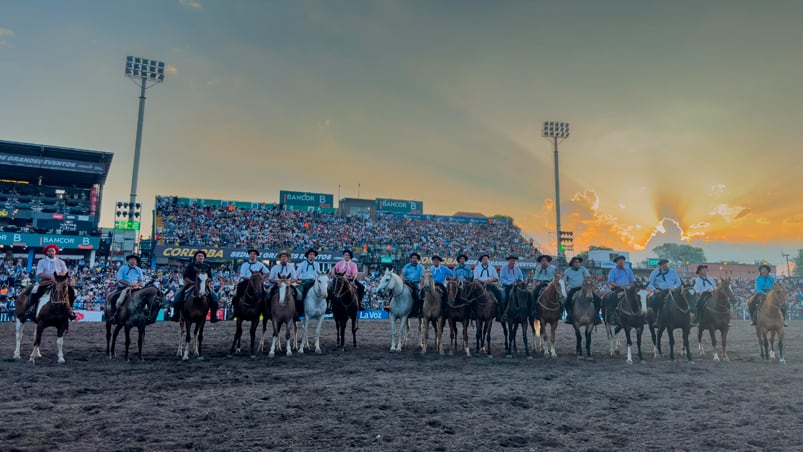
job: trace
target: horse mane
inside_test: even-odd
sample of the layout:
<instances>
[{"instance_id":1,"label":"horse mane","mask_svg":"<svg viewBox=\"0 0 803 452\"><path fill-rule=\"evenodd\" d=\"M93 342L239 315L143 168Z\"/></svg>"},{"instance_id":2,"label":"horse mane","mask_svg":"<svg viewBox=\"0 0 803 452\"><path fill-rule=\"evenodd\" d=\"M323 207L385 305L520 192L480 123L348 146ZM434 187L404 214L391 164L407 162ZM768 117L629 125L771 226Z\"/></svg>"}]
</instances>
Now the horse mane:
<instances>
[{"instance_id":1,"label":"horse mane","mask_svg":"<svg viewBox=\"0 0 803 452\"><path fill-rule=\"evenodd\" d=\"M783 306L787 303L788 293L786 287L782 284L777 284L771 289L767 295L765 303L766 303L772 306L779 307Z\"/></svg>"}]
</instances>

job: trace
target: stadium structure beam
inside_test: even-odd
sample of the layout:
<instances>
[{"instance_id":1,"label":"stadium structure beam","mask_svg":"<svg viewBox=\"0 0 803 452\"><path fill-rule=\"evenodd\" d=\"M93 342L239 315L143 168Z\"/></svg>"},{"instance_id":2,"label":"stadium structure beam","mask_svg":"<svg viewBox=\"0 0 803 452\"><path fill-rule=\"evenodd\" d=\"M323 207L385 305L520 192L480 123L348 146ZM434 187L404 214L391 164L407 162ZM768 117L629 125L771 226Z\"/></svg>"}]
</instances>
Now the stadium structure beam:
<instances>
[{"instance_id":1,"label":"stadium structure beam","mask_svg":"<svg viewBox=\"0 0 803 452\"><path fill-rule=\"evenodd\" d=\"M569 122L545 121L543 125L542 137L553 143L554 147L554 169L555 191L556 232L556 249L558 257L565 257L565 253L562 248L561 243L561 221L560 198L559 167L559 160L558 147L559 143L563 141L569 137Z\"/></svg>"}]
</instances>

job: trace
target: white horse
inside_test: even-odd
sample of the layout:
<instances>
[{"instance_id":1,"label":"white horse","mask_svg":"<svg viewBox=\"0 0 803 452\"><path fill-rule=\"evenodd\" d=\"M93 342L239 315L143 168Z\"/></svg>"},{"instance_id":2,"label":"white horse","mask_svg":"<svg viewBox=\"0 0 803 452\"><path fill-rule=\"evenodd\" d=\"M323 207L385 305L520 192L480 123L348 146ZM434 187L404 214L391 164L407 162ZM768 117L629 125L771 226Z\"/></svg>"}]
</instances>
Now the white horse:
<instances>
[{"instance_id":1,"label":"white horse","mask_svg":"<svg viewBox=\"0 0 803 452\"><path fill-rule=\"evenodd\" d=\"M309 324L312 319L318 319L315 335L315 353L321 354L320 343L320 333L326 309L326 300L328 296L328 287L329 279L327 275L321 274L315 280L314 284L309 290L304 299L304 316L303 325L304 329L303 338L298 352L303 355L305 346L310 349L308 338L308 330Z\"/></svg>"},{"instance_id":2,"label":"white horse","mask_svg":"<svg viewBox=\"0 0 803 452\"><path fill-rule=\"evenodd\" d=\"M377 290L379 294L388 294L391 298L389 316L391 323L391 343L390 352L401 351L403 342L407 340L408 328L407 321L413 308L413 298L409 287L405 285L400 276L388 269L383 275ZM397 337L396 319L400 320L400 332Z\"/></svg>"}]
</instances>

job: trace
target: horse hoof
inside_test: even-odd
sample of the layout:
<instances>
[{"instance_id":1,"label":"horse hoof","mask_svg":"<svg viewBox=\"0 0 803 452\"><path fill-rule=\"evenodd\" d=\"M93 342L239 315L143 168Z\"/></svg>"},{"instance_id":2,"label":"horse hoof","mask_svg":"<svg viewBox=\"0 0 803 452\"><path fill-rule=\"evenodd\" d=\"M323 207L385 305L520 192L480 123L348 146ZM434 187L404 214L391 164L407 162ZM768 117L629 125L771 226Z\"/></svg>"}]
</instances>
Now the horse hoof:
<instances>
[{"instance_id":1,"label":"horse hoof","mask_svg":"<svg viewBox=\"0 0 803 452\"><path fill-rule=\"evenodd\" d=\"M593 357L589 356L590 357L586 357L586 361L589 362L593 362L596 360Z\"/></svg>"},{"instance_id":2,"label":"horse hoof","mask_svg":"<svg viewBox=\"0 0 803 452\"><path fill-rule=\"evenodd\" d=\"M299 349L297 353L300 355L303 355L304 354L304 350L303 349Z\"/></svg>"},{"instance_id":3,"label":"horse hoof","mask_svg":"<svg viewBox=\"0 0 803 452\"><path fill-rule=\"evenodd\" d=\"M58 362L58 364L64 364L67 362L63 359L59 359Z\"/></svg>"},{"instance_id":4,"label":"horse hoof","mask_svg":"<svg viewBox=\"0 0 803 452\"><path fill-rule=\"evenodd\" d=\"M508 358L512 359L513 357L513 355L511 354L506 354L505 357Z\"/></svg>"},{"instance_id":5,"label":"horse hoof","mask_svg":"<svg viewBox=\"0 0 803 452\"><path fill-rule=\"evenodd\" d=\"M627 362L628 365L632 365L633 363L632 359L628 359Z\"/></svg>"},{"instance_id":6,"label":"horse hoof","mask_svg":"<svg viewBox=\"0 0 803 452\"><path fill-rule=\"evenodd\" d=\"M316 348L315 351L316 354L322 354L322 352L320 348Z\"/></svg>"},{"instance_id":7,"label":"horse hoof","mask_svg":"<svg viewBox=\"0 0 803 452\"><path fill-rule=\"evenodd\" d=\"M269 359L270 358L274 358L275 357L275 353L272 352L268 354Z\"/></svg>"},{"instance_id":8,"label":"horse hoof","mask_svg":"<svg viewBox=\"0 0 803 452\"><path fill-rule=\"evenodd\" d=\"M583 358L583 356L581 355L577 355L577 360L582 360Z\"/></svg>"},{"instance_id":9,"label":"horse hoof","mask_svg":"<svg viewBox=\"0 0 803 452\"><path fill-rule=\"evenodd\" d=\"M205 358L202 356L198 356L196 359L200 361L204 361Z\"/></svg>"}]
</instances>

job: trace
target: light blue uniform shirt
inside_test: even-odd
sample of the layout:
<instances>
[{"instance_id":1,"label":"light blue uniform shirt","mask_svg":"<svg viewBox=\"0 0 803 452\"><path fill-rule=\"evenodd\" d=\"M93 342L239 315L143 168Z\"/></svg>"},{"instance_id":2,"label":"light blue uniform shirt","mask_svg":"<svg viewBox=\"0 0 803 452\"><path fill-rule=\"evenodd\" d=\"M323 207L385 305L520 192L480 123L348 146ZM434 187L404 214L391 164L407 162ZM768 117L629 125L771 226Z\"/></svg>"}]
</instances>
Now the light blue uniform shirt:
<instances>
[{"instance_id":1,"label":"light blue uniform shirt","mask_svg":"<svg viewBox=\"0 0 803 452\"><path fill-rule=\"evenodd\" d=\"M681 282L677 272L673 269L668 269L664 271L659 268L653 271L650 275L648 288L653 291L657 289L661 290L677 288L681 286Z\"/></svg>"},{"instance_id":2,"label":"light blue uniform shirt","mask_svg":"<svg viewBox=\"0 0 803 452\"><path fill-rule=\"evenodd\" d=\"M771 290L773 286L775 281L774 277L770 275L765 277L764 276L760 276L756 279L755 284L756 292L762 294L767 293Z\"/></svg>"},{"instance_id":3,"label":"light blue uniform shirt","mask_svg":"<svg viewBox=\"0 0 803 452\"><path fill-rule=\"evenodd\" d=\"M457 280L468 280L473 278L473 271L469 265L465 264L455 266L454 270L454 274Z\"/></svg>"},{"instance_id":4,"label":"light blue uniform shirt","mask_svg":"<svg viewBox=\"0 0 803 452\"><path fill-rule=\"evenodd\" d=\"M269 274L270 270L262 262L258 261L251 263L250 261L246 261L241 265L240 272L240 276L245 279L251 278L251 272L258 272L264 275Z\"/></svg>"},{"instance_id":5,"label":"light blue uniform shirt","mask_svg":"<svg viewBox=\"0 0 803 452\"><path fill-rule=\"evenodd\" d=\"M500 275L500 282L504 285L512 285L516 282L520 280L524 280L524 276L521 270L518 266L514 266L512 270L506 265L502 267L499 273Z\"/></svg>"},{"instance_id":6,"label":"light blue uniform shirt","mask_svg":"<svg viewBox=\"0 0 803 452\"><path fill-rule=\"evenodd\" d=\"M555 273L556 269L553 265L549 265L545 268L539 265L535 270L535 280L541 282L551 282L554 278Z\"/></svg>"},{"instance_id":7,"label":"light blue uniform shirt","mask_svg":"<svg viewBox=\"0 0 803 452\"><path fill-rule=\"evenodd\" d=\"M423 271L423 267L420 263L415 265L409 263L404 266L402 270L402 274L406 282L416 283L420 282L421 276Z\"/></svg>"},{"instance_id":8,"label":"light blue uniform shirt","mask_svg":"<svg viewBox=\"0 0 803 452\"><path fill-rule=\"evenodd\" d=\"M127 264L120 267L118 271L117 278L117 282L125 281L131 284L144 281L144 272L140 267L136 266L133 267Z\"/></svg>"},{"instance_id":9,"label":"light blue uniform shirt","mask_svg":"<svg viewBox=\"0 0 803 452\"><path fill-rule=\"evenodd\" d=\"M635 284L635 277L632 271L629 267L625 266L623 269L615 268L611 269L609 273L607 282L617 284L621 286L629 286Z\"/></svg>"},{"instance_id":10,"label":"light blue uniform shirt","mask_svg":"<svg viewBox=\"0 0 803 452\"><path fill-rule=\"evenodd\" d=\"M433 266L429 267L432 273L432 276L434 283L442 284L446 284L445 283L447 277L454 277L454 272L446 266L441 265L437 267Z\"/></svg>"},{"instance_id":11,"label":"light blue uniform shirt","mask_svg":"<svg viewBox=\"0 0 803 452\"><path fill-rule=\"evenodd\" d=\"M313 280L317 278L320 272L320 266L318 262L306 260L296 265L296 275L297 279L302 280Z\"/></svg>"},{"instance_id":12,"label":"light blue uniform shirt","mask_svg":"<svg viewBox=\"0 0 803 452\"><path fill-rule=\"evenodd\" d=\"M564 278L566 282L569 289L578 288L583 286L584 279L591 276L587 269L581 265L579 268L575 269L572 267L568 268L565 273Z\"/></svg>"}]
</instances>

